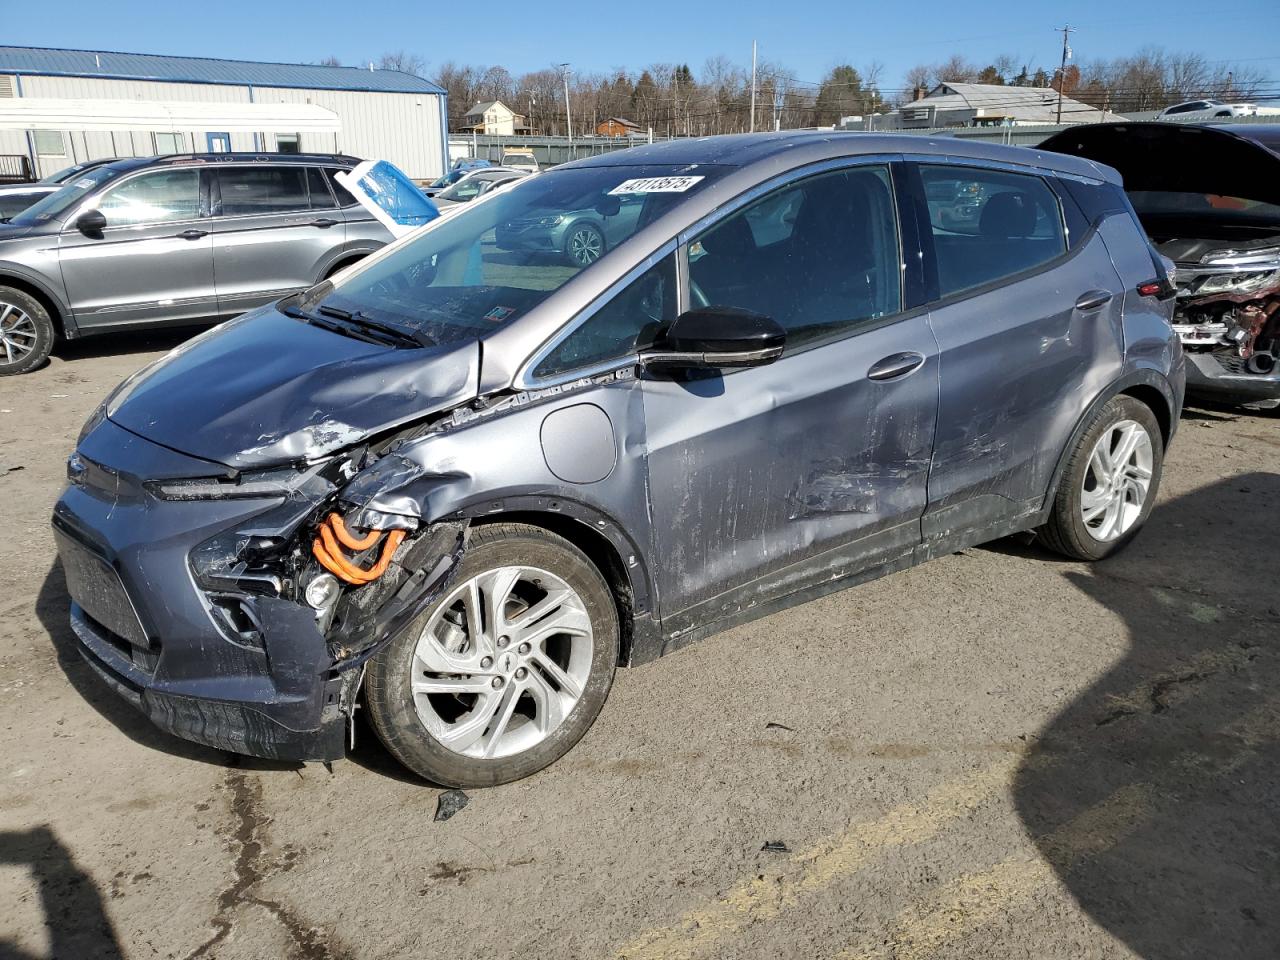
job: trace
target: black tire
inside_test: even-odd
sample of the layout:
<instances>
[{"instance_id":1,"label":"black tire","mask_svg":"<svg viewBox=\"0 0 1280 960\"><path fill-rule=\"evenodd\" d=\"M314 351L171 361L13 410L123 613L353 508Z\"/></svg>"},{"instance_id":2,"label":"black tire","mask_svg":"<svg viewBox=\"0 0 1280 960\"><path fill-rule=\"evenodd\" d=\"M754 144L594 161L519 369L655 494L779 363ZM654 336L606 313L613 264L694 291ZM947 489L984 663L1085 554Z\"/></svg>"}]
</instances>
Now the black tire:
<instances>
[{"instance_id":1,"label":"black tire","mask_svg":"<svg viewBox=\"0 0 1280 960\"><path fill-rule=\"evenodd\" d=\"M495 523L474 529L453 582L457 584L497 567L517 564L538 567L557 575L576 591L583 602L592 625L593 645L590 671L580 699L564 719L545 739L523 752L491 760L464 756L439 743L429 732L416 711L410 687L413 655L418 639L441 600L370 661L365 679L366 702L374 730L392 755L410 770L437 784L452 787L490 787L526 777L547 766L568 752L588 732L608 696L617 666L620 634L617 608L608 585L592 562L569 542L538 527L512 523Z\"/></svg>"},{"instance_id":2,"label":"black tire","mask_svg":"<svg viewBox=\"0 0 1280 960\"><path fill-rule=\"evenodd\" d=\"M570 229L566 231L564 255L568 262L575 266L584 267L591 264L606 252L606 242L602 231L590 222L581 221L571 225ZM588 256L586 252L591 250L599 251ZM578 242L580 237L582 242Z\"/></svg>"},{"instance_id":3,"label":"black tire","mask_svg":"<svg viewBox=\"0 0 1280 960\"><path fill-rule=\"evenodd\" d=\"M1071 454L1061 478L1048 521L1037 531L1041 542L1054 551L1072 559L1090 561L1099 560L1120 550L1136 536L1148 518L1158 496L1164 452L1163 438L1158 421L1149 406L1132 397L1120 394L1107 402L1084 432ZM1147 433L1152 449L1152 468L1147 494L1138 517L1125 533L1111 541L1098 540L1089 530L1082 515L1082 500L1091 454L1105 431L1124 420L1137 422Z\"/></svg>"},{"instance_id":4,"label":"black tire","mask_svg":"<svg viewBox=\"0 0 1280 960\"><path fill-rule=\"evenodd\" d=\"M52 350L57 334L52 319L44 306L40 302L21 290L0 285L0 322L10 339L9 343L0 338L0 377L27 373L43 365ZM22 323L22 334L15 326ZM24 335L29 328L33 337ZM24 349L20 355L15 352L20 348Z\"/></svg>"}]
</instances>

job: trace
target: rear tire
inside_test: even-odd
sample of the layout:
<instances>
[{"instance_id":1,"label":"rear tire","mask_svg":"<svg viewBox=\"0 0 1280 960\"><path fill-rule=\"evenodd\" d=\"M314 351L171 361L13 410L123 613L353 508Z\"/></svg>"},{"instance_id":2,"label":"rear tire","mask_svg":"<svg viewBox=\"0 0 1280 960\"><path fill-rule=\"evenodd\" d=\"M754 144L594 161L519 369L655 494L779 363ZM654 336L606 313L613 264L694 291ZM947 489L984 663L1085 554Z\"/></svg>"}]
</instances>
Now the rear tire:
<instances>
[{"instance_id":1,"label":"rear tire","mask_svg":"<svg viewBox=\"0 0 1280 960\"><path fill-rule=\"evenodd\" d=\"M1048 521L1037 531L1041 542L1056 552L1076 560L1096 561L1117 552L1135 537L1148 518L1156 500L1161 476L1164 448L1160 426L1149 406L1132 397L1120 394L1106 403L1080 438L1070 456L1059 485Z\"/></svg>"},{"instance_id":2,"label":"rear tire","mask_svg":"<svg viewBox=\"0 0 1280 960\"><path fill-rule=\"evenodd\" d=\"M475 528L449 591L369 663L364 687L373 728L391 753L409 769L438 784L453 787L492 786L526 777L558 760L584 736L601 710L612 684L619 651L619 616L608 584L588 558L563 538L527 524L496 523Z\"/></svg>"},{"instance_id":3,"label":"rear tire","mask_svg":"<svg viewBox=\"0 0 1280 960\"><path fill-rule=\"evenodd\" d=\"M56 330L48 311L41 303L23 291L10 287L0 285L0 376L23 374L40 367L50 355L56 336Z\"/></svg>"}]
</instances>

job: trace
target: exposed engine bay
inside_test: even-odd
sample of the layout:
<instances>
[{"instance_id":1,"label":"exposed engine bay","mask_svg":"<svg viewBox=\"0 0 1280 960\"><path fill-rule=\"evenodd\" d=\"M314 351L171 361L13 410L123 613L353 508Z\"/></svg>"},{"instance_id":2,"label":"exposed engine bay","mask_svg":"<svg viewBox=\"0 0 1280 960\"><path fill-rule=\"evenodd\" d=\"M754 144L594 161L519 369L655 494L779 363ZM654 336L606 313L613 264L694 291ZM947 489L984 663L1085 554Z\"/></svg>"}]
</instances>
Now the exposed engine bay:
<instances>
[{"instance_id":1,"label":"exposed engine bay","mask_svg":"<svg viewBox=\"0 0 1280 960\"><path fill-rule=\"evenodd\" d=\"M1258 240L1227 244L1220 240L1172 239L1155 243L1158 251L1176 263L1176 310L1174 325L1187 352L1211 352L1232 373L1273 374L1280 359L1280 235Z\"/></svg>"}]
</instances>

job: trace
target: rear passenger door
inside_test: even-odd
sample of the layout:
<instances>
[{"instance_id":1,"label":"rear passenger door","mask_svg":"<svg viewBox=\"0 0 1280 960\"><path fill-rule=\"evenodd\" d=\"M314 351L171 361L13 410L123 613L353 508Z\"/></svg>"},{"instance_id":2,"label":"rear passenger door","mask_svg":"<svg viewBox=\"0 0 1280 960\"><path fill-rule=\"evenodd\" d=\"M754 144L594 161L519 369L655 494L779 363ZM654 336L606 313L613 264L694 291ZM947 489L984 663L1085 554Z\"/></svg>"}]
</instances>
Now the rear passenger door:
<instances>
[{"instance_id":1,"label":"rear passenger door","mask_svg":"<svg viewBox=\"0 0 1280 960\"><path fill-rule=\"evenodd\" d=\"M328 183L320 168L296 164L258 164L216 167L212 194L214 237L214 272L220 313L235 315L315 283L345 248L345 226Z\"/></svg>"},{"instance_id":2,"label":"rear passenger door","mask_svg":"<svg viewBox=\"0 0 1280 960\"><path fill-rule=\"evenodd\" d=\"M981 167L923 159L910 165L931 299L930 320L940 348L940 404L923 531L926 546L957 532L985 531L996 537L1041 508L1052 474L1076 424L1095 396L1119 375L1124 354L1121 315L1123 288L1101 237L1074 214L1077 226L1069 232L1060 183L1030 169Z\"/></svg>"}]
</instances>

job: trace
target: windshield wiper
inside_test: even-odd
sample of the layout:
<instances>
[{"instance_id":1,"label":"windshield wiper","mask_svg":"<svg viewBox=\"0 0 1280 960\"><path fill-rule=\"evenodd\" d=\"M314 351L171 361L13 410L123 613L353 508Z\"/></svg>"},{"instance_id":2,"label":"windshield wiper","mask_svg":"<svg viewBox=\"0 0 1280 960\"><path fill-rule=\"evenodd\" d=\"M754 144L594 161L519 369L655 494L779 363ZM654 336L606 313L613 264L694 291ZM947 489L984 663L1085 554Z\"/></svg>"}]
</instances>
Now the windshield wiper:
<instances>
[{"instance_id":1,"label":"windshield wiper","mask_svg":"<svg viewBox=\"0 0 1280 960\"><path fill-rule=\"evenodd\" d=\"M277 303L277 308L285 315L340 335L367 342L386 346L403 342L400 337L395 338L365 330L357 326L335 322L307 311L296 305L300 295L295 295Z\"/></svg>"},{"instance_id":2,"label":"windshield wiper","mask_svg":"<svg viewBox=\"0 0 1280 960\"><path fill-rule=\"evenodd\" d=\"M369 333L382 334L421 347L435 346L435 341L424 333L369 317L360 311L350 311L327 305L323 305L318 308L318 313L341 320Z\"/></svg>"}]
</instances>

